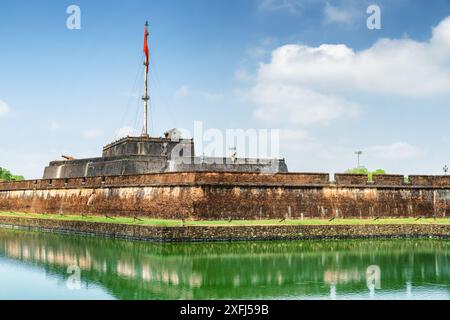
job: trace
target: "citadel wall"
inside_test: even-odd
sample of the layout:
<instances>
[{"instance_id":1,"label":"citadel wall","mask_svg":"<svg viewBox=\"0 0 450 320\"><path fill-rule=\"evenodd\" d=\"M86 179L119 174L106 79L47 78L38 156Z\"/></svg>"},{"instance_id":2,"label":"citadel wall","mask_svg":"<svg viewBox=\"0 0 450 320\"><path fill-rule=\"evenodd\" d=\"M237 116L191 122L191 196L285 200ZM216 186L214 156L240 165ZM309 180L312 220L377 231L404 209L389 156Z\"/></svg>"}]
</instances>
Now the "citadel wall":
<instances>
[{"instance_id":1,"label":"citadel wall","mask_svg":"<svg viewBox=\"0 0 450 320\"><path fill-rule=\"evenodd\" d=\"M129 176L113 176L86 178L34 180L30 181L0 183L0 211L9 211L56 214L75 214L121 216L138 216L171 219L192 219L197 220L238 219L324 218L427 217L448 217L450 213L450 176L410 176L407 184L401 175L374 176L374 183L367 182L367 177L341 174L335 176L336 182L329 182L329 174L313 173L309 174L303 173L267 174L219 172L187 172L185 173L170 173Z\"/></svg>"}]
</instances>

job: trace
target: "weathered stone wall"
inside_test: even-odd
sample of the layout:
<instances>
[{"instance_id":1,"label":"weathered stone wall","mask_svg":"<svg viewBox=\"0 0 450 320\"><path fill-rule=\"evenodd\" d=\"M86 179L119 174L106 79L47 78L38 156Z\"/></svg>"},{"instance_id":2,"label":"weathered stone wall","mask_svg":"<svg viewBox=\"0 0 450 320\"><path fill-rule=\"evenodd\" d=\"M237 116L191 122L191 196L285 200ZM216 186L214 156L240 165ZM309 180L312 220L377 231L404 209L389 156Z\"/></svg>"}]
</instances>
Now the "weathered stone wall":
<instances>
[{"instance_id":1,"label":"weathered stone wall","mask_svg":"<svg viewBox=\"0 0 450 320\"><path fill-rule=\"evenodd\" d=\"M103 157L111 157L122 156L139 155L162 156L166 156L170 158L173 156L178 157L189 157L194 156L194 143L192 139L187 139L173 140L169 138L130 137L126 137L110 144L103 148Z\"/></svg>"},{"instance_id":2,"label":"weathered stone wall","mask_svg":"<svg viewBox=\"0 0 450 320\"><path fill-rule=\"evenodd\" d=\"M0 183L0 191L15 190L64 188L95 187L93 188L106 187L149 186L189 186L194 184L209 185L220 185L224 184L233 185L262 185L285 186L324 185L329 184L329 174L319 173L296 173L274 174L243 173L227 172L204 172L200 173L190 172L178 172L176 173L146 174L140 175L118 176L93 177L81 178L55 179L32 180L16 182L6 182Z\"/></svg>"},{"instance_id":3,"label":"weathered stone wall","mask_svg":"<svg viewBox=\"0 0 450 320\"><path fill-rule=\"evenodd\" d=\"M0 227L13 226L48 231L106 236L120 238L173 242L186 241L225 241L248 240L278 240L303 239L350 238L399 237L427 237L432 236L442 238L450 238L450 225L431 224L427 225L400 225L396 224L388 225L330 225L264 226L211 226L167 227L144 226L106 223L96 223L77 221L64 221L48 219L31 219L0 216Z\"/></svg>"},{"instance_id":4,"label":"weathered stone wall","mask_svg":"<svg viewBox=\"0 0 450 320\"><path fill-rule=\"evenodd\" d=\"M209 173L177 173L47 180L0 183L0 211L12 211L41 213L137 216L171 219L191 219L198 220L237 219L320 218L326 219L333 218L416 217L447 217L450 213L450 184L446 185L444 177L420 178L413 178L408 186L404 184L402 176L389 176L384 179L379 179L373 184L364 185L361 179L337 179L340 184L330 184L328 174L299 174Z\"/></svg>"},{"instance_id":5,"label":"weathered stone wall","mask_svg":"<svg viewBox=\"0 0 450 320\"><path fill-rule=\"evenodd\" d=\"M335 183L339 185L364 185L368 184L368 175L366 174L335 174Z\"/></svg>"},{"instance_id":6,"label":"weathered stone wall","mask_svg":"<svg viewBox=\"0 0 450 320\"><path fill-rule=\"evenodd\" d=\"M164 172L167 168L167 158L160 156L128 156L124 157L95 158L67 161L53 161L44 169L44 179L57 179L65 177L85 177L108 176L121 175L142 174L150 172Z\"/></svg>"},{"instance_id":7,"label":"weathered stone wall","mask_svg":"<svg viewBox=\"0 0 450 320\"><path fill-rule=\"evenodd\" d=\"M287 173L288 169L284 159L258 159L238 158L234 159L230 158L218 158L206 157L204 158L196 157L191 159L181 158L174 161L170 161L169 170L171 172L236 172L259 173Z\"/></svg>"},{"instance_id":8,"label":"weathered stone wall","mask_svg":"<svg viewBox=\"0 0 450 320\"><path fill-rule=\"evenodd\" d=\"M404 176L402 175L392 175L385 174L381 175L373 175L373 182L375 185L388 186L400 186L404 184Z\"/></svg>"},{"instance_id":9,"label":"weathered stone wall","mask_svg":"<svg viewBox=\"0 0 450 320\"><path fill-rule=\"evenodd\" d=\"M216 158L180 157L175 159L171 159L167 156L160 155L156 156L148 155L126 155L110 157L81 159L66 161L52 161L44 170L43 179L51 179L108 176L123 175L136 175L156 173L187 172L225 172L260 173L287 173L288 169L284 160L272 159L257 159L237 158L234 160L230 158Z\"/></svg>"},{"instance_id":10,"label":"weathered stone wall","mask_svg":"<svg viewBox=\"0 0 450 320\"><path fill-rule=\"evenodd\" d=\"M196 157L194 153L194 143L192 139L180 139L140 137L126 137L104 147L102 157L81 159L73 159L65 161L52 161L44 170L43 179L51 179L106 176L125 175L137 175L155 173L178 172L196 172L200 171L213 172L239 172L268 173L289 172L284 159L258 159L222 157Z\"/></svg>"},{"instance_id":11,"label":"weathered stone wall","mask_svg":"<svg viewBox=\"0 0 450 320\"><path fill-rule=\"evenodd\" d=\"M416 175L413 175L409 176L409 182L411 185L422 186L446 187L450 186L450 176L436 176Z\"/></svg>"}]
</instances>

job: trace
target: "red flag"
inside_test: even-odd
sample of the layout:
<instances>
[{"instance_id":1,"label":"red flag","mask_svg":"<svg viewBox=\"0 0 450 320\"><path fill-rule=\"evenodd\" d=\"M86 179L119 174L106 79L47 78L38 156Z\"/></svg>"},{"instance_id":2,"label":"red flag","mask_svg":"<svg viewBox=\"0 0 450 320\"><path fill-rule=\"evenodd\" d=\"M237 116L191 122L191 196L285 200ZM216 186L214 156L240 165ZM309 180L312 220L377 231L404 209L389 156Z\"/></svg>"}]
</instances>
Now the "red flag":
<instances>
[{"instance_id":1,"label":"red flag","mask_svg":"<svg viewBox=\"0 0 450 320\"><path fill-rule=\"evenodd\" d=\"M146 71L148 74L149 64L149 56L148 39L148 34L149 36L148 27L148 22L146 22L144 32L144 51L146 58L145 64L146 66Z\"/></svg>"}]
</instances>

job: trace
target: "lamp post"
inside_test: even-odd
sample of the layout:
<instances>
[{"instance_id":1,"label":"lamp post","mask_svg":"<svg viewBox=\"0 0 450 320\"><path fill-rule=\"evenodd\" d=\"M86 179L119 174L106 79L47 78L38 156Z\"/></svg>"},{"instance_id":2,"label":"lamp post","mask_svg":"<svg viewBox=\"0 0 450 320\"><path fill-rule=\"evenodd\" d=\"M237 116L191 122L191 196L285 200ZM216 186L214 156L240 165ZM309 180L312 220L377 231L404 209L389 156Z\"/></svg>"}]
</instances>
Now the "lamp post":
<instances>
[{"instance_id":1,"label":"lamp post","mask_svg":"<svg viewBox=\"0 0 450 320\"><path fill-rule=\"evenodd\" d=\"M360 168L360 157L363 153L363 151L356 151L355 153L357 156L357 168Z\"/></svg>"}]
</instances>

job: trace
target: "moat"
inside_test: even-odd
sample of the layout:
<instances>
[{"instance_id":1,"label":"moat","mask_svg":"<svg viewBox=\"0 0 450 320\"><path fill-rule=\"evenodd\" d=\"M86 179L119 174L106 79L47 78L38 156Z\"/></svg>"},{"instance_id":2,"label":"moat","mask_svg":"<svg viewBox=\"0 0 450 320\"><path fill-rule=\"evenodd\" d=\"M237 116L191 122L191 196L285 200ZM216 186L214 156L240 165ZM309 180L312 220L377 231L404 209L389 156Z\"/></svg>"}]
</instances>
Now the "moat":
<instances>
[{"instance_id":1,"label":"moat","mask_svg":"<svg viewBox=\"0 0 450 320\"><path fill-rule=\"evenodd\" d=\"M24 231L0 229L0 299L450 299L450 241L425 239L312 241L162 244Z\"/></svg>"}]
</instances>

